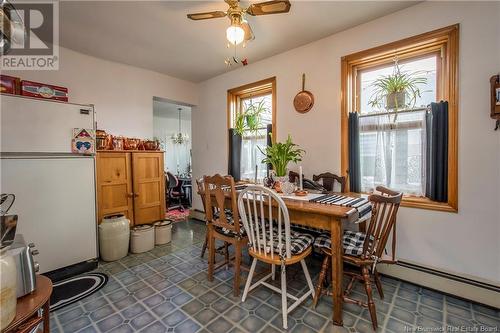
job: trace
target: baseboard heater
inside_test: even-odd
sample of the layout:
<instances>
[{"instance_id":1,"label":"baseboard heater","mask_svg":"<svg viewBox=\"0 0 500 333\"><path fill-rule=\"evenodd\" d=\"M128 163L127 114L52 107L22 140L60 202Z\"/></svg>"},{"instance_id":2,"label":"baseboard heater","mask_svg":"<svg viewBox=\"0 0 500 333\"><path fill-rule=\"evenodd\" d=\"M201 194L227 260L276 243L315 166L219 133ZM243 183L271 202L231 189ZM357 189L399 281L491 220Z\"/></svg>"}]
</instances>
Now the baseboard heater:
<instances>
[{"instance_id":1,"label":"baseboard heater","mask_svg":"<svg viewBox=\"0 0 500 333\"><path fill-rule=\"evenodd\" d=\"M397 265L415 270L416 270L437 276L463 283L500 293L500 286L495 285L486 283L463 277L449 273L445 273L437 270L414 264L402 261L398 261Z\"/></svg>"}]
</instances>

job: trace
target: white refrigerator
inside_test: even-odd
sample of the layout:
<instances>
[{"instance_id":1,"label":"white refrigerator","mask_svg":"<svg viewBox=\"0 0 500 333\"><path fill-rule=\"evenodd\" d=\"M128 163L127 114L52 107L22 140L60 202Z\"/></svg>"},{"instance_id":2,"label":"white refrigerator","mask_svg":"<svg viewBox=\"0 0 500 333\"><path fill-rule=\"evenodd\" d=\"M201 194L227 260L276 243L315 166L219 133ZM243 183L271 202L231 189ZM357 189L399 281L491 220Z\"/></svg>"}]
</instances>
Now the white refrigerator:
<instances>
[{"instance_id":1,"label":"white refrigerator","mask_svg":"<svg viewBox=\"0 0 500 333\"><path fill-rule=\"evenodd\" d=\"M16 200L9 214L17 214L19 218L16 233L23 234L26 243L34 243L39 252L35 259L39 263L40 273L52 271L72 265L96 259L98 255L97 242L95 170L95 156L85 156L71 153L71 143L73 128L95 129L95 114L93 106L58 102L1 94L0 99L0 157L0 193L15 193Z\"/></svg>"}]
</instances>

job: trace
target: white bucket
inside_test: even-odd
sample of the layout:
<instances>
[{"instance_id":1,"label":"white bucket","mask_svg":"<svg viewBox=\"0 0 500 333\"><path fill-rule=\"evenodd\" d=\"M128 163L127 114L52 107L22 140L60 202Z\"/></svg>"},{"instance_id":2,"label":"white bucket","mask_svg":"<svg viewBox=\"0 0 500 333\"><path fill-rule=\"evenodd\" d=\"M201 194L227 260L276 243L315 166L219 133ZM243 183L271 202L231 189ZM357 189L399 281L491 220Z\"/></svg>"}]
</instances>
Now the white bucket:
<instances>
[{"instance_id":1,"label":"white bucket","mask_svg":"<svg viewBox=\"0 0 500 333\"><path fill-rule=\"evenodd\" d=\"M128 254L130 231L130 223L128 219L124 217L125 216L120 214L111 216L105 217L99 227L99 246L101 259L105 261L113 261L118 260L124 257Z\"/></svg>"},{"instance_id":2,"label":"white bucket","mask_svg":"<svg viewBox=\"0 0 500 333\"><path fill-rule=\"evenodd\" d=\"M130 234L130 248L132 253L141 253L149 251L153 249L155 244L155 230L152 225L139 225L131 229Z\"/></svg>"},{"instance_id":3,"label":"white bucket","mask_svg":"<svg viewBox=\"0 0 500 333\"><path fill-rule=\"evenodd\" d=\"M159 245L166 244L171 242L172 225L172 221L168 220L162 220L164 221L159 221L154 223L155 231L155 245Z\"/></svg>"}]
</instances>

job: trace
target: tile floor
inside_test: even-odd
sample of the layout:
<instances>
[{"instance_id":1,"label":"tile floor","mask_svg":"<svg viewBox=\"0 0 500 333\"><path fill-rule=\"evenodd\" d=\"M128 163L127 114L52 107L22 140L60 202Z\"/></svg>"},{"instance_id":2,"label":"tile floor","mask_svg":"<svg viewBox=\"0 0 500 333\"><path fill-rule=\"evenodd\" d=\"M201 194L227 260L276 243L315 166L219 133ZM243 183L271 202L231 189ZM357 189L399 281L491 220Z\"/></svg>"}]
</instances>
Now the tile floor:
<instances>
[{"instance_id":1,"label":"tile floor","mask_svg":"<svg viewBox=\"0 0 500 333\"><path fill-rule=\"evenodd\" d=\"M225 332L282 332L280 308L281 302L280 296L266 288L260 287L251 292L246 302L232 296L232 275L230 270L221 269L217 272L214 282L208 282L206 276L207 262L199 257L204 238L205 226L199 220L174 224L172 243L138 255L130 255L117 262L99 264L98 271L107 273L110 279L107 285L96 293L78 302L51 314L51 332ZM500 310L486 307L449 296L411 284L384 277L383 282L386 299L381 300L376 296L379 332L406 332L438 329L444 327L451 331L456 328L469 332L489 328L496 332L500 331ZM330 297L323 297L316 309L311 309L309 301L296 309L289 315L289 332L372 332L368 311L346 303L344 310L344 328L334 327L331 323L332 306ZM299 268L288 270L289 292L299 293L305 290L305 281ZM308 264L315 283L320 263L320 258L311 258ZM363 297L363 289L358 285L355 290L356 296Z\"/></svg>"}]
</instances>

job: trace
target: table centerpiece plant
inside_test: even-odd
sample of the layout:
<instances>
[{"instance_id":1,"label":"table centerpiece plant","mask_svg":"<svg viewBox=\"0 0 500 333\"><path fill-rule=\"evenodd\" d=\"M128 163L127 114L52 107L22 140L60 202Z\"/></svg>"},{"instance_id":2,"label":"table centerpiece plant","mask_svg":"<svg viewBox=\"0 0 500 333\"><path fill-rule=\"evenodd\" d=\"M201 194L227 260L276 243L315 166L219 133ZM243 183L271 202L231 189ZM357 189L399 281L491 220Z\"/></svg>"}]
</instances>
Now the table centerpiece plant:
<instances>
[{"instance_id":1,"label":"table centerpiece plant","mask_svg":"<svg viewBox=\"0 0 500 333\"><path fill-rule=\"evenodd\" d=\"M272 168L273 179L275 182L275 189L279 192L281 191L286 194L292 193L295 185L290 183L287 175L288 165L291 162L296 163L302 160L302 157L305 151L292 141L291 135L288 135L286 142L278 142L274 143L270 146L268 146L263 150L259 148L259 149L265 156L261 163L271 164Z\"/></svg>"}]
</instances>

